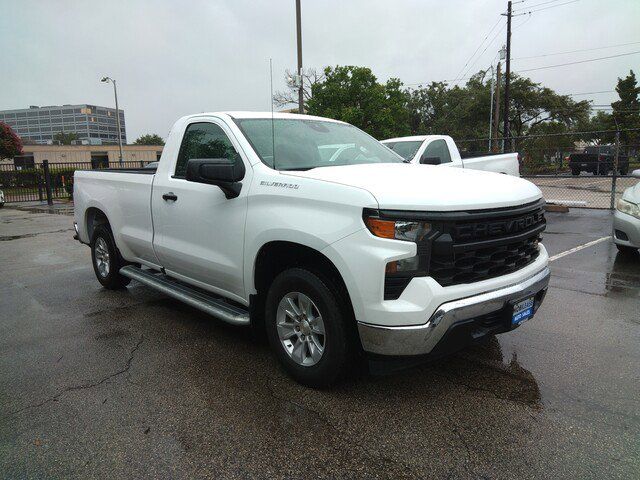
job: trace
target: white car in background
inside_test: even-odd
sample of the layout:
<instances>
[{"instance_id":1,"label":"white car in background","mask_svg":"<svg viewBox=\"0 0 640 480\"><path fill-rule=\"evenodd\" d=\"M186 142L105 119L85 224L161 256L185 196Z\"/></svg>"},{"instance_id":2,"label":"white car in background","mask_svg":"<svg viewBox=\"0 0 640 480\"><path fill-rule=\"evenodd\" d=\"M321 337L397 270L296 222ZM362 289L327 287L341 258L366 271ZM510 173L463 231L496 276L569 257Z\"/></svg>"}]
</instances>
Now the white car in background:
<instances>
[{"instance_id":1,"label":"white car in background","mask_svg":"<svg viewBox=\"0 0 640 480\"><path fill-rule=\"evenodd\" d=\"M613 227L613 239L619 251L631 253L637 251L640 247L640 182L636 185L625 190L621 198L618 202L614 216ZM633 177L640 178L640 169L631 172Z\"/></svg>"},{"instance_id":2,"label":"white car in background","mask_svg":"<svg viewBox=\"0 0 640 480\"><path fill-rule=\"evenodd\" d=\"M0 192L0 208L4 207L5 202L5 198L4 193L1 189Z\"/></svg>"},{"instance_id":3,"label":"white car in background","mask_svg":"<svg viewBox=\"0 0 640 480\"><path fill-rule=\"evenodd\" d=\"M438 165L506 174L519 177L519 161L517 153L506 153L492 154L463 158L452 137L445 135L424 135L388 139L380 142L405 159L406 163Z\"/></svg>"}]
</instances>

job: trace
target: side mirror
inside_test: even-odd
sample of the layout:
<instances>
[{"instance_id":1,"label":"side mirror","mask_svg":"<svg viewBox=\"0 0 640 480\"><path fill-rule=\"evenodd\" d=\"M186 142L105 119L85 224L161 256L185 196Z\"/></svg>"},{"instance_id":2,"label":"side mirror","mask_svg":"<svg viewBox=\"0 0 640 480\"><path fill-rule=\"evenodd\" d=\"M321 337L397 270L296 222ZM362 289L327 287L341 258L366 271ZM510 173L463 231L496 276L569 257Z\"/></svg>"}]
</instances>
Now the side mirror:
<instances>
[{"instance_id":1,"label":"side mirror","mask_svg":"<svg viewBox=\"0 0 640 480\"><path fill-rule=\"evenodd\" d=\"M214 158L210 159L190 159L187 163L186 180L192 182L209 184L218 186L225 194L228 199L237 197L240 193L242 185L240 182L244 177L245 173L245 168L243 162L239 160L235 162L225 158Z\"/></svg>"},{"instance_id":2,"label":"side mirror","mask_svg":"<svg viewBox=\"0 0 640 480\"><path fill-rule=\"evenodd\" d=\"M640 178L640 169L635 169L637 170L632 171L631 176L633 177Z\"/></svg>"},{"instance_id":3,"label":"side mirror","mask_svg":"<svg viewBox=\"0 0 640 480\"><path fill-rule=\"evenodd\" d=\"M436 165L440 165L441 161L440 157L428 157L422 156L420 160L420 164Z\"/></svg>"}]
</instances>

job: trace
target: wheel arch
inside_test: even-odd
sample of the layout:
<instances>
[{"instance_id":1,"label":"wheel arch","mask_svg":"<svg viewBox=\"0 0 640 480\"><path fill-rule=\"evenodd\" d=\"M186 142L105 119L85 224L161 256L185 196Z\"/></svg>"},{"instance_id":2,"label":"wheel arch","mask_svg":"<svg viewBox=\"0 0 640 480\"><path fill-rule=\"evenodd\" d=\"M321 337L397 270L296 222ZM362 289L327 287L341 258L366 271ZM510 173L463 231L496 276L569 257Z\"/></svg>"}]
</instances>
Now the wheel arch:
<instances>
[{"instance_id":1,"label":"wheel arch","mask_svg":"<svg viewBox=\"0 0 640 480\"><path fill-rule=\"evenodd\" d=\"M108 218L104 211L97 207L88 207L85 213L85 227L88 237L89 242L90 242L96 227L99 225L104 224L111 226Z\"/></svg>"},{"instance_id":2,"label":"wheel arch","mask_svg":"<svg viewBox=\"0 0 640 480\"><path fill-rule=\"evenodd\" d=\"M325 255L317 249L299 243L288 241L270 241L260 248L255 258L252 280L252 285L256 293L251 295L252 323L263 327L264 300L272 280L280 273L289 268L296 267L307 269L334 282L341 300L351 317L355 319L353 307L348 289L340 272L334 263Z\"/></svg>"}]
</instances>

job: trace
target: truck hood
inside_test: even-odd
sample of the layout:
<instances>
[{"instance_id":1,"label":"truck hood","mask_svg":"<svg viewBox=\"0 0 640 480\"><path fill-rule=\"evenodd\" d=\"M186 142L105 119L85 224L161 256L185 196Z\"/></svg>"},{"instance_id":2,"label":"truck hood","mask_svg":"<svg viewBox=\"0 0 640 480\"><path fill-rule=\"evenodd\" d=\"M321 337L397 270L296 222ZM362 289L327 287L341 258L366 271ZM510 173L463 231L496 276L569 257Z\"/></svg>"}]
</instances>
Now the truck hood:
<instances>
[{"instance_id":1,"label":"truck hood","mask_svg":"<svg viewBox=\"0 0 640 480\"><path fill-rule=\"evenodd\" d=\"M454 168L442 168L438 166L406 164L368 164L344 166L321 167L305 171L289 171L282 174L320 180L347 185L367 190L377 199L380 208L389 209L447 211L495 208L514 206L532 202L542 197L541 191L529 181L511 176L487 172Z\"/></svg>"}]
</instances>

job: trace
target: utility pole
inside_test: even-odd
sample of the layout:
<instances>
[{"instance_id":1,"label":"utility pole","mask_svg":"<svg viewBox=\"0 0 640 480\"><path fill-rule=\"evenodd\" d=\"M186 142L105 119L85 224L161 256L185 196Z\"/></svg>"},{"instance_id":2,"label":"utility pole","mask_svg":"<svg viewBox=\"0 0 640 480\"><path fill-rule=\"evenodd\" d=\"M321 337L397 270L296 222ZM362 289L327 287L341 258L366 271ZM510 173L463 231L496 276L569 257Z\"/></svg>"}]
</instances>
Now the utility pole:
<instances>
[{"instance_id":1,"label":"utility pole","mask_svg":"<svg viewBox=\"0 0 640 480\"><path fill-rule=\"evenodd\" d=\"M301 21L301 9L300 0L296 0L296 16L297 38L297 70L299 85L299 90L298 94L299 98L298 103L298 110L300 114L304 113L303 79L302 70L302 44Z\"/></svg>"},{"instance_id":2,"label":"utility pole","mask_svg":"<svg viewBox=\"0 0 640 480\"><path fill-rule=\"evenodd\" d=\"M498 62L497 67L496 76L495 93L494 97L495 101L495 106L493 110L494 117L493 118L493 127L494 151L498 149L499 125L500 98L501 69L501 62Z\"/></svg>"},{"instance_id":3,"label":"utility pole","mask_svg":"<svg viewBox=\"0 0 640 480\"><path fill-rule=\"evenodd\" d=\"M511 29L512 7L512 2L508 1L507 20L507 29L506 52L505 84L505 96L503 120L503 127L504 149L508 151L510 150L509 142L510 138L509 123L510 79L510 65L511 43Z\"/></svg>"},{"instance_id":4,"label":"utility pole","mask_svg":"<svg viewBox=\"0 0 640 480\"><path fill-rule=\"evenodd\" d=\"M493 139L492 130L493 125L494 93L494 69L492 63L491 69L490 104L489 126L488 145L488 152L492 152L492 137Z\"/></svg>"}]
</instances>

